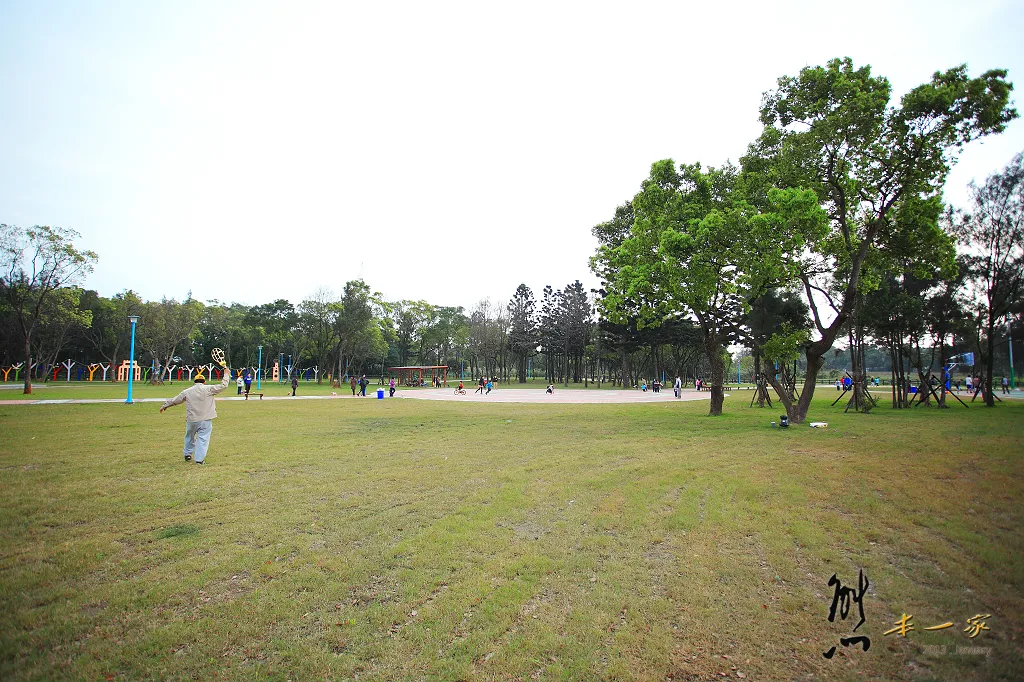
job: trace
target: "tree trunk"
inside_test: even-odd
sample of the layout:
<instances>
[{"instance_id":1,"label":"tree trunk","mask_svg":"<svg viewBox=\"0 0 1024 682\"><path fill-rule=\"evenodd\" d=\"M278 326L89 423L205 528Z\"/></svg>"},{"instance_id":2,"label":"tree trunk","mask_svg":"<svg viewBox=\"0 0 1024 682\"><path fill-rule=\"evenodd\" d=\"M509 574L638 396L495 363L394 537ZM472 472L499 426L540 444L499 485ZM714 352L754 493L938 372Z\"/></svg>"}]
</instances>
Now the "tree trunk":
<instances>
[{"instance_id":1,"label":"tree trunk","mask_svg":"<svg viewBox=\"0 0 1024 682\"><path fill-rule=\"evenodd\" d=\"M831 343L822 352L808 348L806 352L807 362L807 369L803 386L799 399L794 403L790 401L786 391L779 395L786 408L790 423L799 424L805 421L809 407L816 385L817 376L823 364L823 356L830 349ZM778 392L779 387L773 380L773 385Z\"/></svg>"},{"instance_id":2,"label":"tree trunk","mask_svg":"<svg viewBox=\"0 0 1024 682\"><path fill-rule=\"evenodd\" d=\"M992 385L994 370L994 320L990 315L987 338L987 353L985 359L985 375L982 379L983 383L983 395L986 407L995 407L995 402Z\"/></svg>"},{"instance_id":3,"label":"tree trunk","mask_svg":"<svg viewBox=\"0 0 1024 682\"><path fill-rule=\"evenodd\" d=\"M722 345L717 342L717 338L706 333L704 346L711 371L711 396L709 416L722 416L724 400L724 362L722 358Z\"/></svg>"},{"instance_id":4,"label":"tree trunk","mask_svg":"<svg viewBox=\"0 0 1024 682\"><path fill-rule=\"evenodd\" d=\"M31 352L30 339L28 335L26 335L24 348L25 354L25 375L23 387L23 394L32 394L31 369Z\"/></svg>"},{"instance_id":5,"label":"tree trunk","mask_svg":"<svg viewBox=\"0 0 1024 682\"><path fill-rule=\"evenodd\" d=\"M945 363L943 358L944 350L940 341L940 367L941 371L940 380L940 389L938 403L938 407L941 409L947 409L946 398L947 388L946 390L947 379L947 375Z\"/></svg>"}]
</instances>

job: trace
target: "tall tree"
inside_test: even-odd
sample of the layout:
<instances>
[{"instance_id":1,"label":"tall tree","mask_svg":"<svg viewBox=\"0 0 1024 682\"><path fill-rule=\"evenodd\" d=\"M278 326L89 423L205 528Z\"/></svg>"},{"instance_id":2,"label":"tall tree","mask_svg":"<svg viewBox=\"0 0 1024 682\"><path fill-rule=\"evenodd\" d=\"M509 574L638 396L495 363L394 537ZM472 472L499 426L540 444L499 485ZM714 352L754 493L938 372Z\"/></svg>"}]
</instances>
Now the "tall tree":
<instances>
[{"instance_id":1,"label":"tall tree","mask_svg":"<svg viewBox=\"0 0 1024 682\"><path fill-rule=\"evenodd\" d=\"M864 279L866 261L897 234L891 214L901 202L914 197L929 198L940 190L961 146L976 138L1001 131L1018 113L1007 106L1012 88L1004 70L991 70L974 79L968 77L965 65L934 74L932 80L909 91L897 106L890 105L891 87L887 79L871 75L870 67L855 69L850 59L834 59L824 66L803 68L797 77L780 77L776 91L765 94L760 117L765 129L742 161L746 172L765 173L776 187L802 187L814 190L828 214L831 228L802 252L793 254L800 266L797 279L805 290L817 337L806 344L807 371L799 400L785 405L791 421L804 422L823 359L851 317L860 293L878 284ZM830 314L821 309L826 304L832 309Z\"/></svg>"},{"instance_id":2,"label":"tall tree","mask_svg":"<svg viewBox=\"0 0 1024 682\"><path fill-rule=\"evenodd\" d=\"M309 348L320 371L317 375L317 382L322 384L322 379L337 338L337 319L341 306L329 289L321 287L310 297L302 301L299 307L299 322L302 333L306 339Z\"/></svg>"},{"instance_id":3,"label":"tall tree","mask_svg":"<svg viewBox=\"0 0 1024 682\"><path fill-rule=\"evenodd\" d=\"M633 202L635 218L630 234L617 248L602 247L598 260L608 264L608 293L601 302L614 321L623 321L624 310L636 310L641 326L654 326L675 315L688 315L698 323L711 376L710 416L723 413L726 348L739 338L749 300L766 287L776 285L792 266L783 254L799 251L803 244L823 231L824 217L812 192L796 190L770 190L764 212L757 213L752 206L734 195L736 171L732 168L702 170L700 164L682 165L677 172L672 159L653 163L651 173Z\"/></svg>"},{"instance_id":4,"label":"tall tree","mask_svg":"<svg viewBox=\"0 0 1024 682\"><path fill-rule=\"evenodd\" d=\"M528 359L536 353L538 341L535 309L536 305L532 291L524 283L519 285L508 305L508 311L510 328L509 333L509 344L516 361L517 376L519 383L526 383Z\"/></svg>"},{"instance_id":5,"label":"tall tree","mask_svg":"<svg viewBox=\"0 0 1024 682\"><path fill-rule=\"evenodd\" d=\"M983 379L985 405L994 406L993 380L994 372L994 348L997 324L1019 304L1024 293L1024 153L1019 153L1001 172L991 175L981 187L972 183L970 190L970 207L953 215L957 233L966 252L963 257L977 324L984 346L978 348L985 368Z\"/></svg>"},{"instance_id":6,"label":"tall tree","mask_svg":"<svg viewBox=\"0 0 1024 682\"><path fill-rule=\"evenodd\" d=\"M112 366L116 366L119 362L120 354L130 342L130 326L129 316L140 315L143 304L142 300L133 290L125 290L108 299L97 295L93 292L86 292L83 296L83 305L92 311L92 324L85 334L86 341L92 348L98 354ZM112 377L116 381L116 371Z\"/></svg>"},{"instance_id":7,"label":"tall tree","mask_svg":"<svg viewBox=\"0 0 1024 682\"><path fill-rule=\"evenodd\" d=\"M361 279L346 282L338 307L335 320L338 361L336 379L340 380L349 365L355 363L357 369L361 369L361 363L368 359L380 359L386 354L387 349L377 317L375 307L375 298L368 285Z\"/></svg>"},{"instance_id":8,"label":"tall tree","mask_svg":"<svg viewBox=\"0 0 1024 682\"><path fill-rule=\"evenodd\" d=\"M80 306L82 290L74 286L58 288L46 301L42 309L39 323L33 336L32 353L38 363L37 369L56 366L61 353L73 339L78 337L92 325L92 310L84 309ZM48 372L44 371L37 375L46 379Z\"/></svg>"},{"instance_id":9,"label":"tall tree","mask_svg":"<svg viewBox=\"0 0 1024 682\"><path fill-rule=\"evenodd\" d=\"M190 352L189 345L198 334L204 306L189 295L184 302L165 298L158 302L149 302L143 306L136 332L140 348L147 351L156 365L150 379L151 383L162 383L165 372L170 380L170 369L177 355L183 348Z\"/></svg>"},{"instance_id":10,"label":"tall tree","mask_svg":"<svg viewBox=\"0 0 1024 682\"><path fill-rule=\"evenodd\" d=\"M24 393L31 394L32 338L46 312L48 306L62 288L79 283L92 269L99 256L89 250L78 250L72 242L80 236L76 231L62 227L39 226L24 229L12 225L0 224L0 300L4 301L14 319L23 345L25 366Z\"/></svg>"}]
</instances>

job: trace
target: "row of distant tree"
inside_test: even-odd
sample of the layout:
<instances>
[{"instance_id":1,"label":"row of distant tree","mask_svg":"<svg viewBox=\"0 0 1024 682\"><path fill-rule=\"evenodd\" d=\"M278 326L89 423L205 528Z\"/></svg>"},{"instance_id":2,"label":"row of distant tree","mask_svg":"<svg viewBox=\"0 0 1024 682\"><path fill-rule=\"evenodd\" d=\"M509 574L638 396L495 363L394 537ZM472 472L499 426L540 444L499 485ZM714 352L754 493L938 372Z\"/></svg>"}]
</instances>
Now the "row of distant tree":
<instances>
[{"instance_id":1,"label":"row of distant tree","mask_svg":"<svg viewBox=\"0 0 1024 682\"><path fill-rule=\"evenodd\" d=\"M711 167L658 160L636 195L592 231L601 244L590 265L604 282L598 304L602 317L627 329L664 329L667 324L695 323L710 372L712 414L722 413L727 349L738 343L750 347L761 379L775 388L792 422L803 422L820 376L837 348L847 346L857 409L871 409L875 399L866 392L866 348L883 347L891 359L894 407L908 404L909 367L922 387L943 382L932 372L958 348L977 351L976 371L984 378L985 402L992 406L995 342L1005 337L1006 316L1020 312L1024 250L1024 158L1019 156L980 186L971 186L971 205L960 210L942 205L942 188L961 148L972 140L1001 132L1018 114L1008 101L1012 87L1001 69L970 78L964 65L937 74L893 104L889 81L844 58L779 79L777 89L764 95L760 116L763 130L736 166ZM799 386L791 366L800 359L805 369Z\"/></svg>"},{"instance_id":2,"label":"row of distant tree","mask_svg":"<svg viewBox=\"0 0 1024 682\"><path fill-rule=\"evenodd\" d=\"M339 294L323 287L296 305L284 299L258 305L166 299L148 302L129 289L108 298L79 286L97 262L97 254L75 248L75 231L46 226L24 229L3 224L0 228L0 266L0 368L21 363L26 392L31 392L32 379L45 381L62 360L71 359L81 366L99 362L116 366L130 356L131 317L137 317L135 360L152 369L149 380L159 382L173 377L172 368L208 364L212 348L223 348L232 367L270 367L273 363L314 370L317 380L339 380L351 374L386 374L389 367L413 365L447 365L455 372L526 380L528 374L553 380L579 381L614 369L587 352L595 325L590 296L578 280L560 289L544 287L539 305L528 287L520 285L510 302L496 305L485 299L469 310L410 300L387 301L360 279L347 282Z\"/></svg>"}]
</instances>

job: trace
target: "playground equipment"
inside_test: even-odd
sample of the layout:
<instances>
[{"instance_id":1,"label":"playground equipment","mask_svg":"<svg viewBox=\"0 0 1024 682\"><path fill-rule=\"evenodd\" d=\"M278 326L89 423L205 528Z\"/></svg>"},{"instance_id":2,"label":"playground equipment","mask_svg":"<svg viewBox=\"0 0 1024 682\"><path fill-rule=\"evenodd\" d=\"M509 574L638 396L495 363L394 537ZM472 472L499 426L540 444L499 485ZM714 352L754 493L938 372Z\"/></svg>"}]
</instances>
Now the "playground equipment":
<instances>
[{"instance_id":1,"label":"playground equipment","mask_svg":"<svg viewBox=\"0 0 1024 682\"><path fill-rule=\"evenodd\" d=\"M129 360L124 360L118 368L117 379L120 382L127 381L130 370L133 375L133 379L136 381L140 380L141 376L141 371L137 361L133 360L129 362ZM104 372L104 382L106 379L106 372Z\"/></svg>"},{"instance_id":2,"label":"playground equipment","mask_svg":"<svg viewBox=\"0 0 1024 682\"><path fill-rule=\"evenodd\" d=\"M19 381L20 370L24 363L20 362L7 367L0 369L3 373L3 377L4 381L8 381L9 375L13 370L14 374L14 381Z\"/></svg>"}]
</instances>

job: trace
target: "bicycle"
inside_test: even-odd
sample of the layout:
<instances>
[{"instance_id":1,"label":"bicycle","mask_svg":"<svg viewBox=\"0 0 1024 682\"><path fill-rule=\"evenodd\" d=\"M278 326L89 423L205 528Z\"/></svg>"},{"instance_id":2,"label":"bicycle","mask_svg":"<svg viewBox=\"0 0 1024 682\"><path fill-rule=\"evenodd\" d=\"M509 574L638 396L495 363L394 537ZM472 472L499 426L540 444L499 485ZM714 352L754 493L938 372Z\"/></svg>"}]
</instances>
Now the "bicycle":
<instances>
[{"instance_id":1,"label":"bicycle","mask_svg":"<svg viewBox=\"0 0 1024 682\"><path fill-rule=\"evenodd\" d=\"M466 391L463 389L455 388L454 390L454 394L459 395L466 395Z\"/></svg>"}]
</instances>

